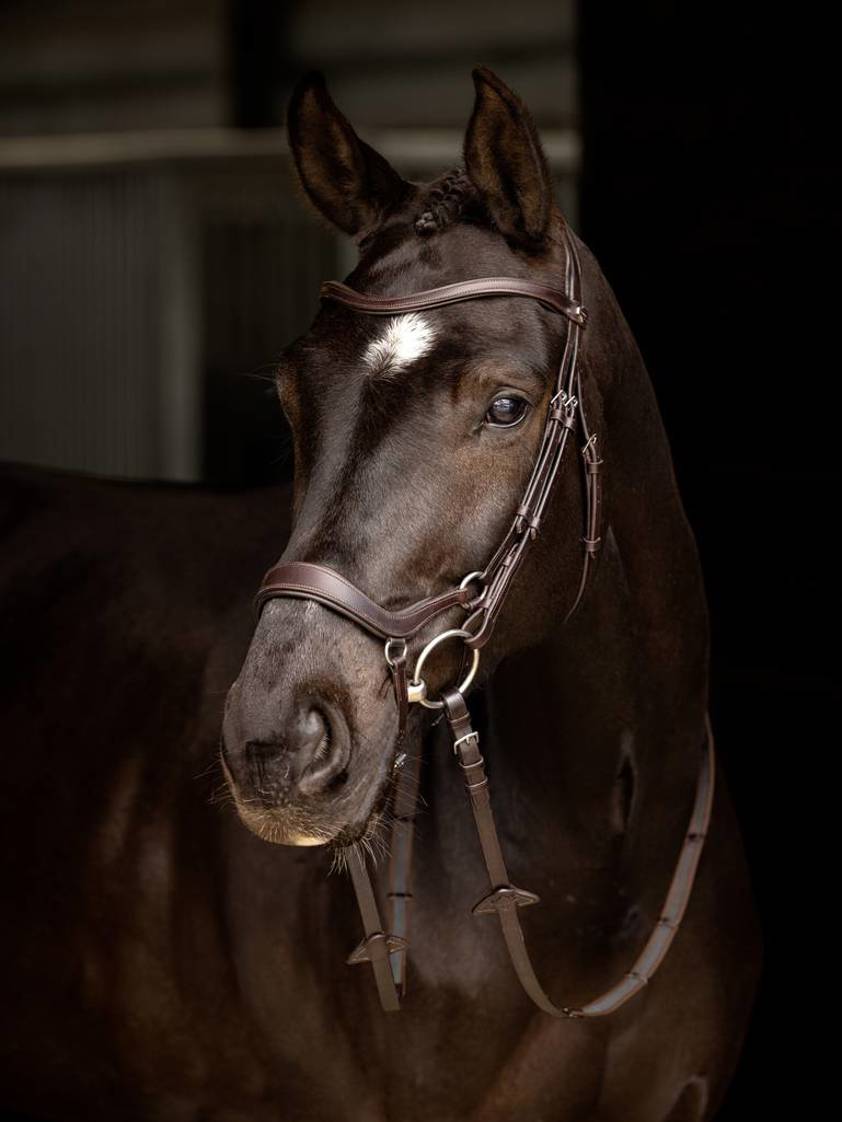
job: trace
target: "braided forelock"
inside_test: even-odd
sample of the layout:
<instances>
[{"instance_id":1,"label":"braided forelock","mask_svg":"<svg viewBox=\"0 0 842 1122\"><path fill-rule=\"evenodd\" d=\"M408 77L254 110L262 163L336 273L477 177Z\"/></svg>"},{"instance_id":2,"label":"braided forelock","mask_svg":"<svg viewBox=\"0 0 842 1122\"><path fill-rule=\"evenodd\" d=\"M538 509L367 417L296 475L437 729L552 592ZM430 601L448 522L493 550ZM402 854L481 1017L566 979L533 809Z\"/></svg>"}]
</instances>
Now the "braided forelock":
<instances>
[{"instance_id":1,"label":"braided forelock","mask_svg":"<svg viewBox=\"0 0 842 1122\"><path fill-rule=\"evenodd\" d=\"M420 235L426 235L442 230L476 207L479 202L479 197L473 184L462 167L457 167L445 173L431 184L424 201L425 210L415 219L415 230Z\"/></svg>"}]
</instances>

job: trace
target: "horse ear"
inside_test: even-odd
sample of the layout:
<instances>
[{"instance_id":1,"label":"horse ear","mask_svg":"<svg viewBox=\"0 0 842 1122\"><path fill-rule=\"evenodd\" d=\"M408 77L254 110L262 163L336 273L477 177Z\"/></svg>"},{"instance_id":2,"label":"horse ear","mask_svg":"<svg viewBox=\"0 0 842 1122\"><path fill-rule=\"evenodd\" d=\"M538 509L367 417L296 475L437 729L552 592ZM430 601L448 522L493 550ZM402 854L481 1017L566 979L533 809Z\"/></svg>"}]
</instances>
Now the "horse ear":
<instances>
[{"instance_id":1,"label":"horse ear","mask_svg":"<svg viewBox=\"0 0 842 1122\"><path fill-rule=\"evenodd\" d=\"M508 86L488 68L480 66L472 71L476 94L474 109L466 133L463 150L466 172L484 198L487 209L499 229L506 237L524 248L539 249L549 229L553 206L552 180L536 127L528 110Z\"/></svg>"},{"instance_id":2,"label":"horse ear","mask_svg":"<svg viewBox=\"0 0 842 1122\"><path fill-rule=\"evenodd\" d=\"M329 94L322 73L312 72L300 79L293 92L287 109L287 130L289 142L301 184L316 208L332 223L347 234L361 235L373 226L393 207L400 203L410 188L383 157L357 136L347 119L337 108Z\"/></svg>"}]
</instances>

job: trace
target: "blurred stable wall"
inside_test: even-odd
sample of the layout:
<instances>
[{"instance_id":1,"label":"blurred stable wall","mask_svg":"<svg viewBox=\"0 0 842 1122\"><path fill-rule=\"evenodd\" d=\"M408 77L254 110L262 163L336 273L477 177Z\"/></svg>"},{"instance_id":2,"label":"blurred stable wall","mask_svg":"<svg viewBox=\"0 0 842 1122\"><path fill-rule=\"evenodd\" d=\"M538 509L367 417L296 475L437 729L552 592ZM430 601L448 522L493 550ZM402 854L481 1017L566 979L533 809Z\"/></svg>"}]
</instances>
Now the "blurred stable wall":
<instances>
[{"instance_id":1,"label":"blurred stable wall","mask_svg":"<svg viewBox=\"0 0 842 1122\"><path fill-rule=\"evenodd\" d=\"M315 310L319 279L345 274L353 264L353 247L317 222L300 200L280 126L294 80L311 67L325 71L335 99L361 133L411 179L428 179L458 162L463 131L472 107L471 65L490 64L525 97L541 127L563 208L576 222L576 185L579 163L575 6L572 0L430 2L420 7L375 1L308 0L298 3L204 0L7 1L0 9L0 459L126 477L242 484L261 482L289 472L288 444L268 377L279 350L307 326Z\"/></svg>"}]
</instances>

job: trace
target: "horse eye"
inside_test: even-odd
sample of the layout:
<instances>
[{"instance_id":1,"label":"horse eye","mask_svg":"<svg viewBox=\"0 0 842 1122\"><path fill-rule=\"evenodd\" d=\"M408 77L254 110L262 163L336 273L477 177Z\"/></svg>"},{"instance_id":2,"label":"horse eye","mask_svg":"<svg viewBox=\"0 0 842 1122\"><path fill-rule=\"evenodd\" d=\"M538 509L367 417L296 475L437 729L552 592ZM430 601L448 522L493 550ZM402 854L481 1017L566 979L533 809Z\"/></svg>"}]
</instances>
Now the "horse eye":
<instances>
[{"instance_id":1,"label":"horse eye","mask_svg":"<svg viewBox=\"0 0 842 1122\"><path fill-rule=\"evenodd\" d=\"M486 414L485 419L487 424L499 427L512 427L521 421L529 408L529 404L525 399L513 396L504 395L495 399L491 404Z\"/></svg>"}]
</instances>

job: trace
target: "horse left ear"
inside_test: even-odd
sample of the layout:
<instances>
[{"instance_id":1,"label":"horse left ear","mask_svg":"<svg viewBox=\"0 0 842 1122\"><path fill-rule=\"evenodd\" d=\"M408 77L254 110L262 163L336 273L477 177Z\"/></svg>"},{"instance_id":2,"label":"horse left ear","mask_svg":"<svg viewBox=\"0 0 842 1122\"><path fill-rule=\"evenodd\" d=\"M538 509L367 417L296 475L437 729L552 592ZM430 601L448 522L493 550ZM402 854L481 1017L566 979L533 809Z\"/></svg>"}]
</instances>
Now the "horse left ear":
<instances>
[{"instance_id":1,"label":"horse left ear","mask_svg":"<svg viewBox=\"0 0 842 1122\"><path fill-rule=\"evenodd\" d=\"M488 210L501 233L522 248L538 250L549 231L553 205L552 179L536 127L528 110L508 86L487 67L476 67L472 72L476 93L475 107L467 129L463 151L466 172L483 197Z\"/></svg>"}]
</instances>

